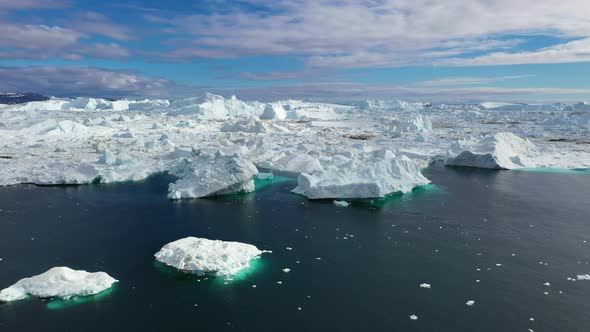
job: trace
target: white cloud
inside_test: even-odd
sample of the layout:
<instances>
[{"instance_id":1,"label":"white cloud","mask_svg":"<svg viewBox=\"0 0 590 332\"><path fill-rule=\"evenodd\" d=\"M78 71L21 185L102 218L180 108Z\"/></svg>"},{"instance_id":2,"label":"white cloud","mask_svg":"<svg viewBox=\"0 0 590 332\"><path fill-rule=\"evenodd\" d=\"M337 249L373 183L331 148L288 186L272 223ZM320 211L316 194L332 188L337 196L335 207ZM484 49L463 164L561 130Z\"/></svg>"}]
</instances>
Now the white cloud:
<instances>
[{"instance_id":1,"label":"white cloud","mask_svg":"<svg viewBox=\"0 0 590 332\"><path fill-rule=\"evenodd\" d=\"M515 75L511 76L489 77L450 77L431 80L417 83L416 85L427 86L448 86L471 85L479 85L505 81L509 80L526 78L530 78L537 77L534 75Z\"/></svg>"},{"instance_id":2,"label":"white cloud","mask_svg":"<svg viewBox=\"0 0 590 332\"><path fill-rule=\"evenodd\" d=\"M590 38L585 38L533 51L509 53L507 52L497 52L477 57L465 59L454 58L441 60L436 63L441 65L464 66L480 66L499 65L522 64L540 64L559 63L584 62L590 62Z\"/></svg>"},{"instance_id":3,"label":"white cloud","mask_svg":"<svg viewBox=\"0 0 590 332\"><path fill-rule=\"evenodd\" d=\"M249 0L250 3L267 8L267 10L248 12L237 9L208 15L189 15L170 18L165 22L173 22L178 30L192 35L181 48L171 51L178 57L222 57L227 54L239 55L297 55L309 57L309 65L324 67L372 67L430 63L436 59L479 51L494 51L510 49L520 43L520 39L504 40L503 36L535 34L549 34L560 37L590 37L590 7L586 0L561 0L558 5L552 0L451 0L443 1L421 0L374 0L370 1L344 0L319 0L279 1ZM585 61L585 55L572 54L569 61Z\"/></svg>"}]
</instances>

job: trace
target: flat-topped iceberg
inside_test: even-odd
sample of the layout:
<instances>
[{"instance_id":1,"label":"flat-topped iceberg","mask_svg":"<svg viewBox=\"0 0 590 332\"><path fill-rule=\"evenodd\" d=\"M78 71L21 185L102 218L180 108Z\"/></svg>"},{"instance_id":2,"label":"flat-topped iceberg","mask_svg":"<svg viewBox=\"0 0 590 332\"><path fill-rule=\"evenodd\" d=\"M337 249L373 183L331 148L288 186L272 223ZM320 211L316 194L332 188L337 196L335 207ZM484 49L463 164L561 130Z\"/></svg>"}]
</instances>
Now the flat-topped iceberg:
<instances>
[{"instance_id":1,"label":"flat-topped iceberg","mask_svg":"<svg viewBox=\"0 0 590 332\"><path fill-rule=\"evenodd\" d=\"M81 270L74 270L67 267L54 267L42 274L20 280L13 285L0 291L0 302L6 302L24 299L30 296L45 298L57 297L67 299L77 296L88 296L97 294L112 287L112 285L118 281L104 272L99 272L91 273Z\"/></svg>"},{"instance_id":2,"label":"flat-topped iceberg","mask_svg":"<svg viewBox=\"0 0 590 332\"><path fill-rule=\"evenodd\" d=\"M472 167L496 169L510 169L530 167L534 167L534 165L529 159L535 157L538 153L537 149L528 139L520 137L510 132L503 132L487 136L478 141L464 141L454 144L448 152L447 165Z\"/></svg>"},{"instance_id":3,"label":"flat-topped iceberg","mask_svg":"<svg viewBox=\"0 0 590 332\"><path fill-rule=\"evenodd\" d=\"M24 183L42 185L57 185L86 184L95 182L99 176L99 173L94 165L86 162L54 161L39 161L34 163L27 159L0 159L0 186L6 186Z\"/></svg>"},{"instance_id":4,"label":"flat-topped iceberg","mask_svg":"<svg viewBox=\"0 0 590 332\"><path fill-rule=\"evenodd\" d=\"M238 242L233 242L192 237L188 237L167 244L158 252L155 254L155 258L160 262L184 272L199 275L210 274L220 276L227 276L234 275L240 271L249 267L249 262L267 251L259 250L256 246Z\"/></svg>"},{"instance_id":5,"label":"flat-topped iceberg","mask_svg":"<svg viewBox=\"0 0 590 332\"><path fill-rule=\"evenodd\" d=\"M213 94L207 93L203 96L176 100L170 103L170 114L175 115L195 115L202 119L223 119L229 116L243 117L259 116L263 109L263 104L255 103L249 103L238 99L234 96L227 98Z\"/></svg>"},{"instance_id":6,"label":"flat-topped iceberg","mask_svg":"<svg viewBox=\"0 0 590 332\"><path fill-rule=\"evenodd\" d=\"M255 190L253 177L259 173L256 166L246 159L235 155L225 155L219 151L215 153L198 153L190 159L184 159L178 167L172 172L181 179L169 185L168 197L172 199L192 198L196 198L222 195L241 192L251 192Z\"/></svg>"},{"instance_id":7,"label":"flat-topped iceberg","mask_svg":"<svg viewBox=\"0 0 590 332\"><path fill-rule=\"evenodd\" d=\"M370 198L383 197L389 194L397 192L406 193L411 191L414 187L427 184L431 182L421 174L420 166L416 162L405 156L397 156L389 150L382 150L353 157L349 162L341 164L335 167L328 167L323 170L311 173L301 173L298 178L298 186L292 191L312 199L339 198Z\"/></svg>"}]
</instances>

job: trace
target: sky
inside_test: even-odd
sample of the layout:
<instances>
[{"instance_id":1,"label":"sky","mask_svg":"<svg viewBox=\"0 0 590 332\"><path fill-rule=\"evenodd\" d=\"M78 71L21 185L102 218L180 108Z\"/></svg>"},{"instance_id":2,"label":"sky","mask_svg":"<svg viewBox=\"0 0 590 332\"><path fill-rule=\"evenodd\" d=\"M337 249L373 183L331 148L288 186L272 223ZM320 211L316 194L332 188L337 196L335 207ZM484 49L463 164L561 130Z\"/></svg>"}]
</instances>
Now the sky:
<instances>
[{"instance_id":1,"label":"sky","mask_svg":"<svg viewBox=\"0 0 590 332\"><path fill-rule=\"evenodd\" d=\"M453 102L487 101L590 101L590 2L586 0L244 0L142 0L99 1L95 0L0 0L0 91L15 92L29 91L58 96L77 96L173 98L198 95L209 92L246 99L271 100L290 98L321 100L402 99Z\"/></svg>"}]
</instances>

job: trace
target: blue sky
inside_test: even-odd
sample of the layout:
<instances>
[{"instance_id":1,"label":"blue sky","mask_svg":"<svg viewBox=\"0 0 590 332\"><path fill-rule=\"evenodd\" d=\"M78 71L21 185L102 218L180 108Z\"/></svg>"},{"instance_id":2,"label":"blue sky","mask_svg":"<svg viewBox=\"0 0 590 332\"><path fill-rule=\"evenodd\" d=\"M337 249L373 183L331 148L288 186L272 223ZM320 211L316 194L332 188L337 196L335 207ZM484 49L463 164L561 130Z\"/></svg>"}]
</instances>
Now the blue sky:
<instances>
[{"instance_id":1,"label":"blue sky","mask_svg":"<svg viewBox=\"0 0 590 332\"><path fill-rule=\"evenodd\" d=\"M327 100L337 99L396 98L413 100L456 101L507 100L513 101L570 100L590 100L590 10L590 5L580 0L444 0L256 0L146 1L0 0L0 89L32 91L55 95L76 95L174 97L199 94L205 91L251 99L304 98Z\"/></svg>"}]
</instances>

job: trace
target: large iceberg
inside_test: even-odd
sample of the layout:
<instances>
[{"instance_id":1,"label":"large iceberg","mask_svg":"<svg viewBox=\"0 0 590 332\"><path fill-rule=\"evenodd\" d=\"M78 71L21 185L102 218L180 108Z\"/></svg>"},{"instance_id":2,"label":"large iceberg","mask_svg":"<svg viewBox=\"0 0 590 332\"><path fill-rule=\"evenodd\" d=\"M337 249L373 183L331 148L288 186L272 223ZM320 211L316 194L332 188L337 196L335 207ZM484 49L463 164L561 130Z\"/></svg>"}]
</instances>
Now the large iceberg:
<instances>
[{"instance_id":1,"label":"large iceberg","mask_svg":"<svg viewBox=\"0 0 590 332\"><path fill-rule=\"evenodd\" d=\"M312 199L341 198L371 198L382 197L395 192L407 193L417 186L428 184L430 181L421 174L420 166L415 162L406 156L397 156L389 150L382 150L355 157L351 161L311 173L301 173L298 178L298 186L292 191Z\"/></svg>"},{"instance_id":2,"label":"large iceberg","mask_svg":"<svg viewBox=\"0 0 590 332\"><path fill-rule=\"evenodd\" d=\"M447 165L497 169L510 169L530 167L535 167L530 158L534 158L538 153L537 148L528 139L520 137L510 132L502 132L494 135L487 136L478 141L463 141L454 144L448 152Z\"/></svg>"},{"instance_id":3,"label":"large iceberg","mask_svg":"<svg viewBox=\"0 0 590 332\"><path fill-rule=\"evenodd\" d=\"M262 114L261 116L260 114L260 119L273 120L283 120L287 117L287 113L286 111L281 104L268 104L265 108Z\"/></svg>"},{"instance_id":4,"label":"large iceberg","mask_svg":"<svg viewBox=\"0 0 590 332\"><path fill-rule=\"evenodd\" d=\"M188 237L167 244L159 251L155 254L155 258L160 262L184 272L200 275L210 274L220 276L231 276L248 267L251 260L257 258L262 254L269 251L259 250L256 246L238 242L233 242L192 237Z\"/></svg>"},{"instance_id":5,"label":"large iceberg","mask_svg":"<svg viewBox=\"0 0 590 332\"><path fill-rule=\"evenodd\" d=\"M170 103L170 114L175 115L195 115L203 119L226 119L228 116L243 117L259 116L263 108L262 104L245 102L238 99L234 96L228 98L208 93L203 96L176 100Z\"/></svg>"},{"instance_id":6,"label":"large iceberg","mask_svg":"<svg viewBox=\"0 0 590 332\"><path fill-rule=\"evenodd\" d=\"M169 185L168 197L172 199L193 198L197 198L222 195L241 192L250 192L254 191L254 182L253 177L259 173L256 166L246 159L235 155L225 155L221 152L211 153L204 153L196 152L194 156L190 159L184 159L178 167L172 172L181 179Z\"/></svg>"},{"instance_id":7,"label":"large iceberg","mask_svg":"<svg viewBox=\"0 0 590 332\"><path fill-rule=\"evenodd\" d=\"M68 299L75 296L87 296L97 294L109 288L118 281L104 272L99 272L91 273L81 270L74 270L67 267L54 267L42 274L20 280L13 285L0 291L0 302L6 302L24 299L29 295L43 298L60 297L58 298Z\"/></svg>"},{"instance_id":8,"label":"large iceberg","mask_svg":"<svg viewBox=\"0 0 590 332\"><path fill-rule=\"evenodd\" d=\"M94 165L86 162L55 161L50 161L32 162L28 159L0 159L0 186L5 186L23 183L42 185L88 184L96 181L99 177L99 173Z\"/></svg>"}]
</instances>

